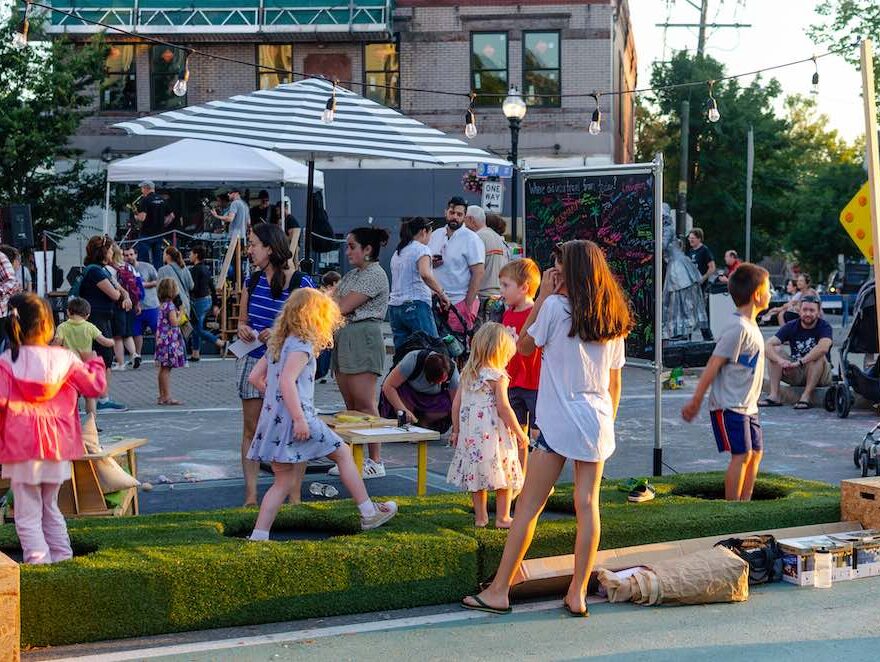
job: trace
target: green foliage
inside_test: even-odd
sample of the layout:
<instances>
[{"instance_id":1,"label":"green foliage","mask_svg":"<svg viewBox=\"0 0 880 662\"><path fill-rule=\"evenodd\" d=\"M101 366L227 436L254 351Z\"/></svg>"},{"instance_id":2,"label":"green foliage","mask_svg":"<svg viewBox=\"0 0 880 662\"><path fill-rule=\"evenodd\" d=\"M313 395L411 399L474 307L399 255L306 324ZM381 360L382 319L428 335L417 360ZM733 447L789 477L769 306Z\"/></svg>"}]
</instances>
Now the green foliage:
<instances>
[{"instance_id":1,"label":"green foliage","mask_svg":"<svg viewBox=\"0 0 880 662\"><path fill-rule=\"evenodd\" d=\"M83 119L93 111L95 84L102 79L106 48L100 36L85 45L77 45L65 39L40 41L41 18L31 18L30 45L21 52L11 47L11 35L17 28L19 17L14 14L0 30L0 120L0 205L12 203L31 203L36 231L47 229L65 234L76 229L82 221L87 208L101 200L105 175L87 172L85 162L79 158L81 151L70 146L69 142ZM55 166L58 160L66 164L62 167Z\"/></svg>"},{"instance_id":2,"label":"green foliage","mask_svg":"<svg viewBox=\"0 0 880 662\"><path fill-rule=\"evenodd\" d=\"M857 250L837 221L838 213L865 180L860 166L861 148L847 145L834 130L825 129L829 118L816 114L815 101L798 96L786 99L784 117L776 117L782 89L776 80L765 81L758 77L744 87L735 79L714 84L713 91L722 119L714 125L705 118L709 87L681 87L660 91L636 110L640 122L637 147L639 161L651 158L656 150L665 153L664 198L675 207L680 167L681 105L686 100L690 102L688 208L695 224L703 228L719 267L724 250L732 248L744 255L745 224L746 144L749 127L753 127L755 150L752 215L752 257L757 260L779 252L792 253L803 268L815 273L833 269L837 254L857 255ZM692 81L722 78L726 74L722 65L710 57L693 57L678 52L669 62L655 64L651 82L652 87L672 86Z\"/></svg>"},{"instance_id":3,"label":"green foliage","mask_svg":"<svg viewBox=\"0 0 880 662\"><path fill-rule=\"evenodd\" d=\"M833 50L839 50L842 57L856 68L860 68L860 55L859 42L868 38L873 40L875 52L874 68L875 92L880 94L880 62L877 58L877 46L880 41L880 14L876 0L823 0L814 8L819 19L807 30L807 34L815 43L824 45Z\"/></svg>"},{"instance_id":4,"label":"green foliage","mask_svg":"<svg viewBox=\"0 0 880 662\"><path fill-rule=\"evenodd\" d=\"M22 644L42 646L439 604L457 600L491 575L497 566L507 535L504 531L474 528L469 498L462 494L399 498L400 514L385 528L360 534L357 513L351 501L314 503L282 509L274 530L325 532L333 536L323 540L251 543L241 538L251 531L257 513L252 509L70 521L69 527L76 558L50 566L21 566ZM830 485L767 474L760 477L756 490L780 499L733 504L683 495L719 492L724 481L721 472L656 479L657 499L643 504L629 504L614 480L602 485L602 549L745 531L837 521L839 517L839 491ZM560 486L549 502L528 555L532 558L571 553L576 533L571 486ZM0 549L13 550L17 543L13 526L0 526Z\"/></svg>"}]
</instances>

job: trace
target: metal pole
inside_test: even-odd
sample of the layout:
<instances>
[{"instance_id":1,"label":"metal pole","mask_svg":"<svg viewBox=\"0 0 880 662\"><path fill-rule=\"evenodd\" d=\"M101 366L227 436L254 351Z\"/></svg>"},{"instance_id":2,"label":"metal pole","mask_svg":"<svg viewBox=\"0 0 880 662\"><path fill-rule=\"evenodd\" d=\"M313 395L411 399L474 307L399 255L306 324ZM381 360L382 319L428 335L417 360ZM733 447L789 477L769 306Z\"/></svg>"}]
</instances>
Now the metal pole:
<instances>
[{"instance_id":1,"label":"metal pole","mask_svg":"<svg viewBox=\"0 0 880 662\"><path fill-rule=\"evenodd\" d=\"M518 136L522 120L514 118L510 118L509 123L511 134L511 161L513 165L511 180L511 227L510 234L512 242L517 242L518 200Z\"/></svg>"},{"instance_id":2,"label":"metal pole","mask_svg":"<svg viewBox=\"0 0 880 662\"><path fill-rule=\"evenodd\" d=\"M314 269L314 263L311 257L311 242L313 230L314 212L313 205L314 175L315 166L314 163L314 155L312 155L308 162L307 195L306 225L305 230L304 257L300 265L301 270L308 274L312 274Z\"/></svg>"},{"instance_id":3,"label":"metal pole","mask_svg":"<svg viewBox=\"0 0 880 662\"><path fill-rule=\"evenodd\" d=\"M109 224L110 202L110 182L109 175L106 182L105 193L105 205L103 225L103 235L109 235Z\"/></svg>"},{"instance_id":4,"label":"metal pole","mask_svg":"<svg viewBox=\"0 0 880 662\"><path fill-rule=\"evenodd\" d=\"M47 298L51 289L51 284L50 275L48 272L48 239L45 229L42 233L42 240L43 262L44 285L45 289L43 296Z\"/></svg>"},{"instance_id":5,"label":"metal pole","mask_svg":"<svg viewBox=\"0 0 880 662\"><path fill-rule=\"evenodd\" d=\"M702 0L701 5L701 11L698 38L698 44L697 53L698 57L703 57L705 49L706 34L708 7L708 0Z\"/></svg>"},{"instance_id":6,"label":"metal pole","mask_svg":"<svg viewBox=\"0 0 880 662\"><path fill-rule=\"evenodd\" d=\"M746 201L745 234L745 262L751 262L751 224L752 202L753 173L754 165L754 133L753 128L750 124L747 139L747 162L746 185Z\"/></svg>"},{"instance_id":7,"label":"metal pole","mask_svg":"<svg viewBox=\"0 0 880 662\"><path fill-rule=\"evenodd\" d=\"M678 188L678 195L676 217L676 235L683 236L686 230L687 201L689 161L689 101L683 100L681 109L680 154L680 172Z\"/></svg>"},{"instance_id":8,"label":"metal pole","mask_svg":"<svg viewBox=\"0 0 880 662\"><path fill-rule=\"evenodd\" d=\"M873 54L872 40L866 39L861 42L861 65L863 88L863 94L866 134L866 146L869 186L869 198L871 220L875 284L880 285L880 226L880 193L878 177L880 173L880 161L878 161L878 143ZM880 327L880 306L876 306L877 323Z\"/></svg>"},{"instance_id":9,"label":"metal pole","mask_svg":"<svg viewBox=\"0 0 880 662\"><path fill-rule=\"evenodd\" d=\"M663 368L662 345L662 206L663 178L663 153L656 153L654 163L654 199L655 207L654 211L655 221L654 227L655 235L654 275L655 279L654 288L655 303L654 338L655 353L654 360L654 393L655 397L654 408L654 438L653 461L653 476L662 476L662 372Z\"/></svg>"}]
</instances>

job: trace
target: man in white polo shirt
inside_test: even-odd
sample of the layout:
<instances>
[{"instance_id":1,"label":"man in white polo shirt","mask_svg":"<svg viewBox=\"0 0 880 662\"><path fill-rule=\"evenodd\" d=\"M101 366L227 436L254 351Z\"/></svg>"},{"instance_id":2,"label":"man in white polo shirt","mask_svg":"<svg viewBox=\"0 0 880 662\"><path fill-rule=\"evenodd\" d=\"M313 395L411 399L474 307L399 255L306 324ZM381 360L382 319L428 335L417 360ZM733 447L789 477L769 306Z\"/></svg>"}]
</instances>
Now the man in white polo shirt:
<instances>
[{"instance_id":1,"label":"man in white polo shirt","mask_svg":"<svg viewBox=\"0 0 880 662\"><path fill-rule=\"evenodd\" d=\"M464 226L464 219L468 203L462 198L456 195L447 203L446 216L447 224L445 228L432 233L428 246L432 252L435 276L443 287L449 300L456 308L469 327L473 325L477 315L479 304L477 295L484 275L485 249L484 244L477 234ZM452 313L449 318L450 327L456 331L463 331L457 317Z\"/></svg>"}]
</instances>

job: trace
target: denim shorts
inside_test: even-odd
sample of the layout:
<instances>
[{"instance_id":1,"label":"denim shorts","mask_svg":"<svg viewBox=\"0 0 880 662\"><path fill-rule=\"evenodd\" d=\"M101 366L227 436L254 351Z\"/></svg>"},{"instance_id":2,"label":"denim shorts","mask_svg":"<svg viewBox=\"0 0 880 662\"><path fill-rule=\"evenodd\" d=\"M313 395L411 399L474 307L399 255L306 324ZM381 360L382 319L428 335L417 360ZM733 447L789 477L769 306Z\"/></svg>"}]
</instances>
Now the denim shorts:
<instances>
[{"instance_id":1,"label":"denim shorts","mask_svg":"<svg viewBox=\"0 0 880 662\"><path fill-rule=\"evenodd\" d=\"M516 416L518 423L522 426L528 425L532 428L536 428L535 421L535 416L537 396L537 390L526 389L519 387L510 387L508 390L508 397L510 405Z\"/></svg>"},{"instance_id":2,"label":"denim shorts","mask_svg":"<svg viewBox=\"0 0 880 662\"><path fill-rule=\"evenodd\" d=\"M533 449L541 450L547 452L558 454L555 450L551 448L545 439L543 434L541 432L535 440L533 445Z\"/></svg>"},{"instance_id":3,"label":"denim shorts","mask_svg":"<svg viewBox=\"0 0 880 662\"><path fill-rule=\"evenodd\" d=\"M389 320L392 330L395 349L399 349L410 335L416 331L422 331L431 337L437 337L438 333L431 305L425 301L406 301L399 305L389 307Z\"/></svg>"}]
</instances>

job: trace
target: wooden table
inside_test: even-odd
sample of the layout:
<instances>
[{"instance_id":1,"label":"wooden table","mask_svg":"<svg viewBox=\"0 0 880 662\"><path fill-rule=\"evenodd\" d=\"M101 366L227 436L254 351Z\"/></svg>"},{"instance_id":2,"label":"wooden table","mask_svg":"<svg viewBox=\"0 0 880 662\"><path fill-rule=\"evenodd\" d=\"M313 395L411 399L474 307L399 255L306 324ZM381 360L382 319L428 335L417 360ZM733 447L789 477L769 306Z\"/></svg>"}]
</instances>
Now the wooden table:
<instances>
[{"instance_id":1,"label":"wooden table","mask_svg":"<svg viewBox=\"0 0 880 662\"><path fill-rule=\"evenodd\" d=\"M331 415L321 416L351 448L355 463L359 471L362 471L364 459L364 445L371 443L391 443L408 442L417 444L417 494L421 496L427 494L427 458L428 442L439 440L441 436L438 432L413 425L405 429L398 428L396 421L392 419L372 418L362 421L341 423ZM348 411L340 413L366 418L370 416L359 412Z\"/></svg>"}]
</instances>

